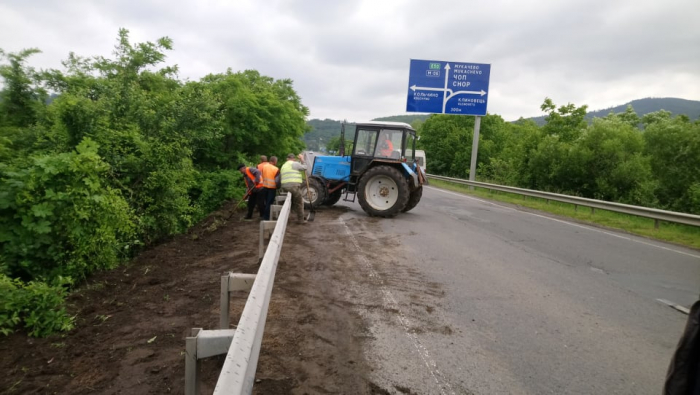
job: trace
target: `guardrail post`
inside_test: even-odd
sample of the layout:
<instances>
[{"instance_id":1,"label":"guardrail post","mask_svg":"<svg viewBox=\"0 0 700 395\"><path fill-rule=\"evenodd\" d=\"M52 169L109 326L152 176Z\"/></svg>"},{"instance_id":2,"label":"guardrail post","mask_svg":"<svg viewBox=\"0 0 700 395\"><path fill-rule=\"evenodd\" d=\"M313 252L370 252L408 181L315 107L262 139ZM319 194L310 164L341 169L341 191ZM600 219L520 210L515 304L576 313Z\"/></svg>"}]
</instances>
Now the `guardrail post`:
<instances>
[{"instance_id":1,"label":"guardrail post","mask_svg":"<svg viewBox=\"0 0 700 395\"><path fill-rule=\"evenodd\" d=\"M593 207L591 207L591 214L594 214L595 212L595 208Z\"/></svg>"},{"instance_id":2,"label":"guardrail post","mask_svg":"<svg viewBox=\"0 0 700 395\"><path fill-rule=\"evenodd\" d=\"M191 336L186 338L185 365L186 363L185 380L185 395L199 395L199 389L200 385L199 380L198 373L200 369L200 363L197 357L197 337L202 328L193 328L191 331Z\"/></svg>"},{"instance_id":3,"label":"guardrail post","mask_svg":"<svg viewBox=\"0 0 700 395\"><path fill-rule=\"evenodd\" d=\"M260 234L259 251L259 259L263 258L265 250L264 245L265 245L264 241L266 232L271 234L275 227L277 221L260 221L260 231L259 236Z\"/></svg>"},{"instance_id":4,"label":"guardrail post","mask_svg":"<svg viewBox=\"0 0 700 395\"><path fill-rule=\"evenodd\" d=\"M236 291L250 291L253 285L256 275L252 274L233 273L229 272L227 275L221 276L220 324L220 329L229 329L230 323L229 315L230 313L230 293Z\"/></svg>"},{"instance_id":5,"label":"guardrail post","mask_svg":"<svg viewBox=\"0 0 700 395\"><path fill-rule=\"evenodd\" d=\"M219 329L228 329L230 320L229 321L230 305L229 278L230 272L229 275L221 276L220 308L220 322Z\"/></svg>"},{"instance_id":6,"label":"guardrail post","mask_svg":"<svg viewBox=\"0 0 700 395\"><path fill-rule=\"evenodd\" d=\"M201 363L200 360L205 358L228 353L233 338L237 330L232 329L218 330L204 330L201 328L193 328L191 332L192 336L186 338L186 360L185 383L185 395L198 395L200 388L199 372Z\"/></svg>"},{"instance_id":7,"label":"guardrail post","mask_svg":"<svg viewBox=\"0 0 700 395\"><path fill-rule=\"evenodd\" d=\"M574 209L576 213L578 210L578 205L576 204L574 204Z\"/></svg>"},{"instance_id":8,"label":"guardrail post","mask_svg":"<svg viewBox=\"0 0 700 395\"><path fill-rule=\"evenodd\" d=\"M659 230L659 225L660 221L657 219L655 219L655 221L654 226L655 230Z\"/></svg>"},{"instance_id":9,"label":"guardrail post","mask_svg":"<svg viewBox=\"0 0 700 395\"><path fill-rule=\"evenodd\" d=\"M278 218L282 208L282 206L278 205L271 205L270 208L270 216L271 220L275 220Z\"/></svg>"}]
</instances>

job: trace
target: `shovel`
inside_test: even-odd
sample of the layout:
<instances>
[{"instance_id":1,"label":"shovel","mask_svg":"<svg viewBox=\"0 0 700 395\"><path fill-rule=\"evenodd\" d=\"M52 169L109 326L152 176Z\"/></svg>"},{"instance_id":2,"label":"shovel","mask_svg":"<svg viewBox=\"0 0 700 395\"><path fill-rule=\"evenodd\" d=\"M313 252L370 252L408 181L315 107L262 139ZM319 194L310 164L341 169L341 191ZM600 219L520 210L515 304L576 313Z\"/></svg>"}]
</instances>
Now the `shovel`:
<instances>
[{"instance_id":1,"label":"shovel","mask_svg":"<svg viewBox=\"0 0 700 395\"><path fill-rule=\"evenodd\" d=\"M236 205L229 216L225 219L228 221L235 213L237 209L238 209L242 202L246 200L246 199L250 194L252 190L252 188L247 190L245 195L243 197Z\"/></svg>"},{"instance_id":2,"label":"shovel","mask_svg":"<svg viewBox=\"0 0 700 395\"><path fill-rule=\"evenodd\" d=\"M306 177L307 191L307 199L309 200L310 212L309 217L308 215L307 221L310 222L314 221L315 214L315 210L314 205L311 200L310 189L308 176Z\"/></svg>"}]
</instances>

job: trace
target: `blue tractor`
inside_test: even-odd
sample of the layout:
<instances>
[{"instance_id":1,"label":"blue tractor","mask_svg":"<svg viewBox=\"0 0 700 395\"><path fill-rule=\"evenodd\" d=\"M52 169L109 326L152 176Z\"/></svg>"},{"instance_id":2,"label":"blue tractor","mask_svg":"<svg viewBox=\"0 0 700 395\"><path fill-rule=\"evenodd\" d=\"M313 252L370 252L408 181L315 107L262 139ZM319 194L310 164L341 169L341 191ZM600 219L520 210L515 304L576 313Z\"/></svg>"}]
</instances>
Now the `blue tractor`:
<instances>
[{"instance_id":1,"label":"blue tractor","mask_svg":"<svg viewBox=\"0 0 700 395\"><path fill-rule=\"evenodd\" d=\"M341 144L339 156L320 156L308 151L304 153L306 163L313 164L307 171L309 186L302 184L302 195L307 206L334 205L344 196L344 200L354 202L356 197L364 211L371 216L392 217L401 212L406 212L414 208L422 197L422 186L425 181L425 176L415 157L416 131L407 123L385 122L369 122L363 123L343 124L341 130ZM345 132L354 137L350 155L345 155Z\"/></svg>"}]
</instances>

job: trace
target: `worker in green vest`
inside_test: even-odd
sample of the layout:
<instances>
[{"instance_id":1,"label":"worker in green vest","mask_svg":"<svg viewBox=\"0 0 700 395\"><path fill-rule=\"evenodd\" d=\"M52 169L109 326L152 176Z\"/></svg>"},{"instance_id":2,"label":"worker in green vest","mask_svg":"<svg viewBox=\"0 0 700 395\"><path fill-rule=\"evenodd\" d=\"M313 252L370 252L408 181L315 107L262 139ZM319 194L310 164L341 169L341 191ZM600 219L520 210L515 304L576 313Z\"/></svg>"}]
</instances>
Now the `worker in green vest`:
<instances>
[{"instance_id":1,"label":"worker in green vest","mask_svg":"<svg viewBox=\"0 0 700 395\"><path fill-rule=\"evenodd\" d=\"M303 224L307 222L304 220L303 201L301 193L301 185L303 181L302 174L301 172L307 170L302 154L298 154L299 162L296 161L295 155L291 153L287 155L287 160L282 166L280 170L281 180L280 179L282 192L291 192L292 196L292 209L296 215L298 224Z\"/></svg>"}]
</instances>

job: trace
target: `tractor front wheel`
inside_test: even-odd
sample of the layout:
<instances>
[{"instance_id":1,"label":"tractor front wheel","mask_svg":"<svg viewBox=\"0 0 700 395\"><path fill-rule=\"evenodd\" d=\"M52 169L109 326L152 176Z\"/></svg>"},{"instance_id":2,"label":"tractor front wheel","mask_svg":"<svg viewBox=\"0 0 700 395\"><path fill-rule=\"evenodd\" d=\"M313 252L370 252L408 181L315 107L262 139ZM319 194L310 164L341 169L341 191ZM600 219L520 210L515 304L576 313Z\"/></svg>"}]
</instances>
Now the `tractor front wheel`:
<instances>
[{"instance_id":1,"label":"tractor front wheel","mask_svg":"<svg viewBox=\"0 0 700 395\"><path fill-rule=\"evenodd\" d=\"M302 183L300 190L304 202L304 206L306 209L310 209L312 205L315 208L319 207L326 198L326 191L325 187L321 181L313 177L308 180L309 184L307 190L307 185L305 179Z\"/></svg>"},{"instance_id":2,"label":"tractor front wheel","mask_svg":"<svg viewBox=\"0 0 700 395\"><path fill-rule=\"evenodd\" d=\"M359 202L364 211L372 216L391 217L397 214L406 207L410 194L407 180L399 170L393 167L387 166L378 166L368 170L361 178L358 186L359 198Z\"/></svg>"}]
</instances>

